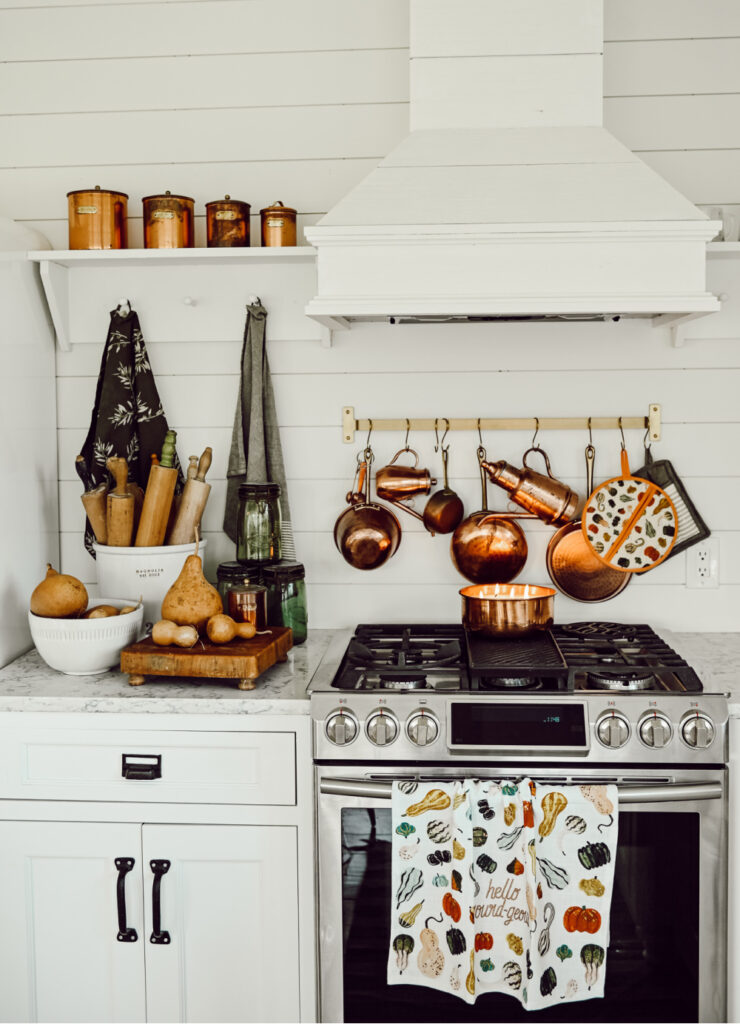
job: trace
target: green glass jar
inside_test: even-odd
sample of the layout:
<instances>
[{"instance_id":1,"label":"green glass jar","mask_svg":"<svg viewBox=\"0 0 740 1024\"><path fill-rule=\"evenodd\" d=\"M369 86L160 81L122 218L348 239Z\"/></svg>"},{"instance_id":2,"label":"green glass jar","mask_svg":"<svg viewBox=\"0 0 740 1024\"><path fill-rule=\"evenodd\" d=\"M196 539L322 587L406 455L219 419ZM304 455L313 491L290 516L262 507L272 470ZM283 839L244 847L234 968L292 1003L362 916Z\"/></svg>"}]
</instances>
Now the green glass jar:
<instances>
[{"instance_id":1,"label":"green glass jar","mask_svg":"<svg viewBox=\"0 0 740 1024\"><path fill-rule=\"evenodd\" d=\"M286 626L292 629L294 646L303 643L307 637L307 611L305 581L305 570L303 564L295 562L284 562L276 565L264 566L262 570L263 582L267 589L267 614L268 626Z\"/></svg>"},{"instance_id":2,"label":"green glass jar","mask_svg":"<svg viewBox=\"0 0 740 1024\"><path fill-rule=\"evenodd\" d=\"M248 584L262 584L261 568L257 566L246 566L238 561L230 561L219 564L217 568L217 589L222 598L225 610L228 605L228 593L233 587Z\"/></svg>"},{"instance_id":3,"label":"green glass jar","mask_svg":"<svg viewBox=\"0 0 740 1024\"><path fill-rule=\"evenodd\" d=\"M240 563L248 565L261 565L279 562L281 557L281 530L280 485L272 483L256 484L247 483L238 486L239 504L237 523L237 558Z\"/></svg>"}]
</instances>

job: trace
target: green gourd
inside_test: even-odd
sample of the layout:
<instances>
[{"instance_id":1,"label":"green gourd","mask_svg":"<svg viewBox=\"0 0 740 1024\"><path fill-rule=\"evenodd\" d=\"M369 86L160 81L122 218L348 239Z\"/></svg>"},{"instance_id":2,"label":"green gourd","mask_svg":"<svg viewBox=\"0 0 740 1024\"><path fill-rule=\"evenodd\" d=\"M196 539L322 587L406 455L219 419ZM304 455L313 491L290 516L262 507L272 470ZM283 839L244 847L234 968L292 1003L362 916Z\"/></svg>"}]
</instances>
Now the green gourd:
<instances>
[{"instance_id":1,"label":"green gourd","mask_svg":"<svg viewBox=\"0 0 740 1024\"><path fill-rule=\"evenodd\" d=\"M611 858L610 850L605 843L600 842L594 844L588 843L578 851L578 858L585 869L591 870L604 865L610 862Z\"/></svg>"},{"instance_id":2,"label":"green gourd","mask_svg":"<svg viewBox=\"0 0 740 1024\"><path fill-rule=\"evenodd\" d=\"M549 966L543 973L540 980L540 992L543 997L551 994L554 990L557 984L557 979L556 974L553 968Z\"/></svg>"},{"instance_id":3,"label":"green gourd","mask_svg":"<svg viewBox=\"0 0 740 1024\"><path fill-rule=\"evenodd\" d=\"M454 927L447 930L446 935L447 943L451 953L455 956L466 951L466 941L463 932L459 929Z\"/></svg>"}]
</instances>

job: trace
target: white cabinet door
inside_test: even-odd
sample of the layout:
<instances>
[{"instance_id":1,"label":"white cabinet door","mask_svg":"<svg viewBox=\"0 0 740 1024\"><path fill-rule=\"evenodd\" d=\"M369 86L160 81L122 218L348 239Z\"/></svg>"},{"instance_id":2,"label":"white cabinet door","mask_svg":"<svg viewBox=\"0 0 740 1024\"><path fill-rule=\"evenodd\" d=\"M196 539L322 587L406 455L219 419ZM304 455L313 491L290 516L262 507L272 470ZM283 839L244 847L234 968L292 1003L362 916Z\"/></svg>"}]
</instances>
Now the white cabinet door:
<instances>
[{"instance_id":1,"label":"white cabinet door","mask_svg":"<svg viewBox=\"0 0 740 1024\"><path fill-rule=\"evenodd\" d=\"M101 1022L145 1021L144 952L148 937L143 934L143 902L141 860L141 826L132 824L0 821L0 1019L6 1021ZM126 924L137 931L137 941L118 941L117 883L120 875L115 863L116 858L132 858L136 864L124 877Z\"/></svg>"},{"instance_id":2,"label":"white cabinet door","mask_svg":"<svg viewBox=\"0 0 740 1024\"><path fill-rule=\"evenodd\" d=\"M293 826L143 825L146 942L147 1020L161 1022L279 1022L300 1020L297 865L297 831ZM170 862L165 874L159 875L160 935L168 934L167 942L152 943L155 878L151 862Z\"/></svg>"}]
</instances>

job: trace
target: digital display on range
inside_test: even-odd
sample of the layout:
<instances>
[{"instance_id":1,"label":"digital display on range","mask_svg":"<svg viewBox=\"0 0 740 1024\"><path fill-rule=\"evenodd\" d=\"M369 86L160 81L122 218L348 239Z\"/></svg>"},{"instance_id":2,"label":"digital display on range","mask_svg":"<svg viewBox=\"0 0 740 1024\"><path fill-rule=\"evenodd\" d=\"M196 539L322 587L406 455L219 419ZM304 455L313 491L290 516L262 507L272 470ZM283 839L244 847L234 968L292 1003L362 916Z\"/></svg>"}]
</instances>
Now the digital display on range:
<instances>
[{"instance_id":1,"label":"digital display on range","mask_svg":"<svg viewBox=\"0 0 740 1024\"><path fill-rule=\"evenodd\" d=\"M451 703L451 715L450 746L503 748L534 747L554 749L559 748L586 748L585 710L583 704L527 703L479 703L471 701L464 703Z\"/></svg>"}]
</instances>

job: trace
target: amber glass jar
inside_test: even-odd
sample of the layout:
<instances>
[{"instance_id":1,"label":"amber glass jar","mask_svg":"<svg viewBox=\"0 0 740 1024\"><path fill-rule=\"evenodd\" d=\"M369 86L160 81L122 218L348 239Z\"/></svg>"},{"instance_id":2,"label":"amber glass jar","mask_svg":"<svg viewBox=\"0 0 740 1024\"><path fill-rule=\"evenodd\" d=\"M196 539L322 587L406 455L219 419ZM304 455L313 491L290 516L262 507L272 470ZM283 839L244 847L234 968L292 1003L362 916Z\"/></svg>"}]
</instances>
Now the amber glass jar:
<instances>
[{"instance_id":1,"label":"amber glass jar","mask_svg":"<svg viewBox=\"0 0 740 1024\"><path fill-rule=\"evenodd\" d=\"M125 249L127 245L127 194L102 189L98 185L92 190L77 190L67 193L68 202L69 246L70 250L88 250Z\"/></svg>"},{"instance_id":2,"label":"amber glass jar","mask_svg":"<svg viewBox=\"0 0 740 1024\"><path fill-rule=\"evenodd\" d=\"M194 246L194 200L190 197L173 195L168 191L163 195L143 197L144 244L146 248L190 248Z\"/></svg>"},{"instance_id":3,"label":"amber glass jar","mask_svg":"<svg viewBox=\"0 0 740 1024\"><path fill-rule=\"evenodd\" d=\"M223 200L206 203L207 229L207 247L244 247L250 245L250 204L232 199L227 194Z\"/></svg>"},{"instance_id":4,"label":"amber glass jar","mask_svg":"<svg viewBox=\"0 0 740 1024\"><path fill-rule=\"evenodd\" d=\"M271 206L264 208L260 211L261 219L261 241L263 246L295 246L297 234L296 227L296 210L285 206L282 202L278 201Z\"/></svg>"}]
</instances>

